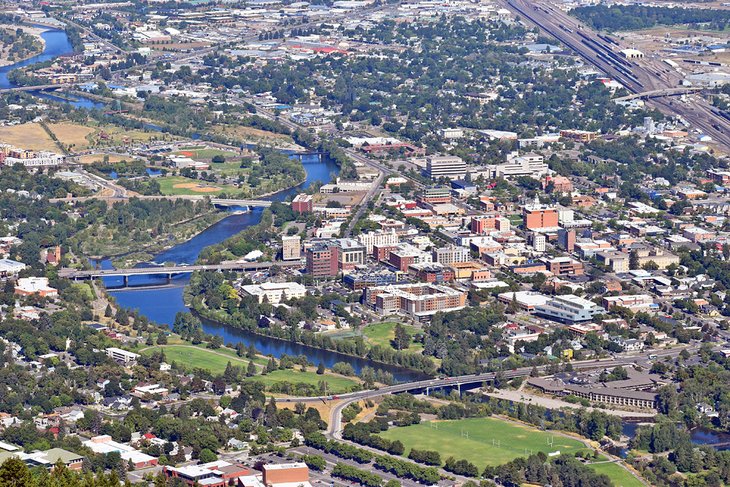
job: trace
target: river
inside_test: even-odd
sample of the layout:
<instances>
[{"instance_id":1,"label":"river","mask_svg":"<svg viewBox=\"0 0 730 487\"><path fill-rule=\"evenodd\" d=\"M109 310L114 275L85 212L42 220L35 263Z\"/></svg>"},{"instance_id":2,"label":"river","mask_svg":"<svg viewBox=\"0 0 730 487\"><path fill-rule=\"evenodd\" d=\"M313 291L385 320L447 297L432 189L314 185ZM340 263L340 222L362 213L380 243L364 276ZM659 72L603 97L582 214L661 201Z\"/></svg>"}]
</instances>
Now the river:
<instances>
[{"instance_id":1,"label":"river","mask_svg":"<svg viewBox=\"0 0 730 487\"><path fill-rule=\"evenodd\" d=\"M254 345L262 354L278 357L285 355L305 355L313 364L324 363L328 368L337 362L346 362L351 364L358 374L366 366L391 372L396 380L405 381L425 378L422 373L376 363L371 361L246 332L236 328L205 322L203 328L205 333L222 336L226 344L233 345L241 342ZM124 307L137 310L153 322L171 326L177 312L188 310L183 301L183 290L189 279L186 275L173 279L173 285L156 288L113 290L109 292ZM235 213L218 222L188 241L154 256L151 263L193 264L204 248L218 243L259 222L263 209L255 209L247 213ZM8 79L8 73L14 69L49 60L55 57L72 53L73 49L64 31L51 29L41 34L46 44L43 53L22 62L0 68L0 88L10 88L14 86ZM331 159L311 155L301 157L307 173L306 181L300 185L278 193L267 199L281 201L307 187L315 181L328 182L340 169ZM45 99L69 103L77 108L86 109L103 108L104 105L84 97L63 98L49 93L31 92L35 96ZM139 285L165 282L145 277L135 277L130 281ZM106 278L104 282L110 289L121 284L118 279ZM108 268L112 265L108 259L97 263L102 267Z\"/></svg>"},{"instance_id":2,"label":"river","mask_svg":"<svg viewBox=\"0 0 730 487\"><path fill-rule=\"evenodd\" d=\"M337 362L348 362L358 374L365 366L388 371L399 381L422 379L424 375L418 372L381 364L372 361L247 332L233 327L207 322L203 322L204 333L221 336L226 344L233 345L241 342L254 345L261 353L278 357L285 355L305 355L310 362L317 364L321 362L330 367ZM188 275L173 278L173 285L150 289L140 288L112 289L108 292L124 307L139 310L140 313L156 323L171 325L177 312L190 310L183 303L183 290L189 279ZM152 263L159 264L168 262L178 264L193 264L202 250L206 247L220 242L248 227L259 223L263 209L255 209L248 213L234 214L225 218L186 242L153 256ZM269 198L276 201L281 201L307 187L315 181L330 182L332 174L336 174L339 170L338 166L327 157L310 156L302 156L302 161L307 173L306 181L297 187L285 190ZM132 277L129 282L133 285L165 284L164 279L152 277ZM121 278L104 278L105 285L110 288L122 285ZM100 263L103 267L110 267L111 263L107 260Z\"/></svg>"},{"instance_id":3,"label":"river","mask_svg":"<svg viewBox=\"0 0 730 487\"><path fill-rule=\"evenodd\" d=\"M20 62L0 68L0 89L4 89L16 87L8 78L8 74L15 69L50 60L59 56L67 55L73 53L73 48L66 34L63 30L53 29L48 29L40 35L45 42L44 51L40 54ZM37 97L48 100L57 102L68 103L77 108L86 109L103 109L105 105L85 97L75 96L60 97L50 93L39 91L29 92ZM37 24L35 27L46 28Z\"/></svg>"}]
</instances>

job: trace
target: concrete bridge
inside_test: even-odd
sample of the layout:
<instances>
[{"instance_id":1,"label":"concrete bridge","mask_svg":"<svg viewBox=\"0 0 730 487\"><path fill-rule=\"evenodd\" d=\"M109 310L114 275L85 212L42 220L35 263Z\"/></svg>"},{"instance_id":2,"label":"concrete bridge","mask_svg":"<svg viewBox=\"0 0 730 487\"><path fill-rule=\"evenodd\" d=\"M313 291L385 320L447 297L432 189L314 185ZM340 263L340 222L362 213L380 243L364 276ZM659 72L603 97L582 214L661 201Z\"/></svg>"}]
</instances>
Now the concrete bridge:
<instances>
[{"instance_id":1,"label":"concrete bridge","mask_svg":"<svg viewBox=\"0 0 730 487\"><path fill-rule=\"evenodd\" d=\"M106 196L99 194L89 196L79 197L50 198L48 202L55 203L66 203L83 202L96 199L104 200L110 202L125 202L132 198L143 200L164 200L162 199L177 200L204 201L209 198L211 204L221 207L256 207L265 208L271 206L272 201L267 200L245 199L211 198L201 195L126 195Z\"/></svg>"},{"instance_id":2,"label":"concrete bridge","mask_svg":"<svg viewBox=\"0 0 730 487\"><path fill-rule=\"evenodd\" d=\"M71 87L76 85L78 83L59 83L55 84L51 84L31 86L22 86L10 88L6 88L0 89L0 93L18 92L39 91L58 89Z\"/></svg>"},{"instance_id":3,"label":"concrete bridge","mask_svg":"<svg viewBox=\"0 0 730 487\"><path fill-rule=\"evenodd\" d=\"M250 207L270 207L273 201L265 200L243 199L211 198L211 203L216 206L227 207L245 206Z\"/></svg>"},{"instance_id":4,"label":"concrete bridge","mask_svg":"<svg viewBox=\"0 0 730 487\"><path fill-rule=\"evenodd\" d=\"M292 261L290 262L226 262L219 264L166 266L155 266L128 268L110 269L79 270L68 268L62 268L59 272L59 277L71 279L76 281L110 277L124 277L124 287L129 286L129 277L134 276L165 276L168 282L176 275L189 274L195 271L253 271L266 270L274 266L295 268L304 266L301 261Z\"/></svg>"},{"instance_id":5,"label":"concrete bridge","mask_svg":"<svg viewBox=\"0 0 730 487\"><path fill-rule=\"evenodd\" d=\"M649 91L628 95L623 97L615 98L614 101L627 101L635 99L647 99L671 96L676 96L700 92L704 89L700 87L677 87L675 88L671 88Z\"/></svg>"}]
</instances>

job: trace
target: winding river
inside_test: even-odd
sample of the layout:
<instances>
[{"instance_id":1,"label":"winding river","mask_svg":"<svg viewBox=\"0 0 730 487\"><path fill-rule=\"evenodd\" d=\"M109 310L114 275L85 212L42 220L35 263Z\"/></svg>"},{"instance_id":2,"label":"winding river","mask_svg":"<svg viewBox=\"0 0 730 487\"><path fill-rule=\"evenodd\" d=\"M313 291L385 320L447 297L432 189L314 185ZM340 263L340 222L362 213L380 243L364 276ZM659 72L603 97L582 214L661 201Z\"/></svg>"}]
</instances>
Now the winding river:
<instances>
[{"instance_id":1,"label":"winding river","mask_svg":"<svg viewBox=\"0 0 730 487\"><path fill-rule=\"evenodd\" d=\"M279 357L285 354L292 356L304 355L314 364L323 363L329 368L337 362L346 362L352 365L357 374L366 366L391 372L397 381L406 381L425 378L423 374L398 367L380 364L372 361L250 333L236 328L205 322L203 328L206 333L221 336L226 344L233 345L239 343L252 344L263 354ZM109 291L121 306L136 310L154 322L171 326L177 312L188 310L183 301L183 290L189 279L186 275L173 279L173 285L154 288L128 288ZM261 220L262 208L246 213L233 213L189 240L154 256L151 263L193 264L204 247L219 243L248 227L256 224ZM50 29L41 34L46 44L43 53L16 64L0 68L0 88L11 88L15 86L8 78L8 73L12 70L72 53L73 49L65 33L60 30ZM301 156L307 175L305 183L268 197L275 201L282 201L306 188L315 181L328 182L340 169L331 159L311 156ZM44 92L32 91L33 95L43 99L68 103L79 109L103 109L104 105L87 98L75 96L71 99ZM155 281L154 277L133 277L132 285L166 284L164 281ZM121 285L120 280L106 277L105 284L110 288ZM108 260L97 262L101 267L110 268L112 263Z\"/></svg>"}]
</instances>

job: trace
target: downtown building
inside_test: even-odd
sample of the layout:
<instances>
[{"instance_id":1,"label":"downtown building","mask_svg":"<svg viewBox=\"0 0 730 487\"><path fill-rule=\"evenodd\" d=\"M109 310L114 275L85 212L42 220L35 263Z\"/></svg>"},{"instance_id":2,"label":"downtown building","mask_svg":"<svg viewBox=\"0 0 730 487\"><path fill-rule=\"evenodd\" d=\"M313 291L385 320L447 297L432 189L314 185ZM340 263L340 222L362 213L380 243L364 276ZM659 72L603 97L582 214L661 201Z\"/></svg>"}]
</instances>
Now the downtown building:
<instances>
[{"instance_id":1,"label":"downtown building","mask_svg":"<svg viewBox=\"0 0 730 487\"><path fill-rule=\"evenodd\" d=\"M461 179L466 176L467 168L466 164L459 156L431 156L426 159L426 176L432 179L437 180L441 178L456 179Z\"/></svg>"},{"instance_id":2,"label":"downtown building","mask_svg":"<svg viewBox=\"0 0 730 487\"><path fill-rule=\"evenodd\" d=\"M380 314L385 315L397 313L405 315L419 321L428 321L435 313L456 311L462 309L466 306L467 292L456 290L446 286L429 283L408 283L366 288L364 292L364 302Z\"/></svg>"},{"instance_id":3,"label":"downtown building","mask_svg":"<svg viewBox=\"0 0 730 487\"><path fill-rule=\"evenodd\" d=\"M336 239L317 242L305 250L306 267L307 273L314 277L334 277L340 272L346 274L353 271L358 267L364 265L366 261L366 247L356 240L347 239Z\"/></svg>"}]
</instances>

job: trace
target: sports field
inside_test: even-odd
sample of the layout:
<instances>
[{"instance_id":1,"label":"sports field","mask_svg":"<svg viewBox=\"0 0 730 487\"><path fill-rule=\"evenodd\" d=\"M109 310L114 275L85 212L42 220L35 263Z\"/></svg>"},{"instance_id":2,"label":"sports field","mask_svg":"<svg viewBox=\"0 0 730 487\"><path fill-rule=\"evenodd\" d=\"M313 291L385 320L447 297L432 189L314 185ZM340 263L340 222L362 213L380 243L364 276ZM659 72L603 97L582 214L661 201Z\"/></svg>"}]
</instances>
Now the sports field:
<instances>
[{"instance_id":1,"label":"sports field","mask_svg":"<svg viewBox=\"0 0 730 487\"><path fill-rule=\"evenodd\" d=\"M575 439L565 437L496 418L473 418L449 421L433 421L405 427L394 427L380 435L391 440L400 440L406 448L406 453L413 448L436 451L440 453L442 461L452 456L456 459L466 459L481 469L488 465L494 466L541 451L547 454L552 452L571 453L586 447L583 443Z\"/></svg>"},{"instance_id":2,"label":"sports field","mask_svg":"<svg viewBox=\"0 0 730 487\"><path fill-rule=\"evenodd\" d=\"M179 176L164 176L156 179L160 186L160 190L163 195L214 195L222 192L225 186L212 184ZM231 189L236 190L236 188Z\"/></svg>"}]
</instances>

